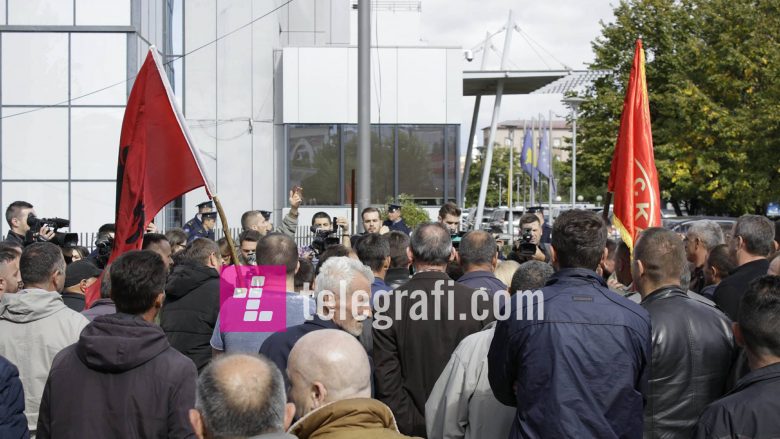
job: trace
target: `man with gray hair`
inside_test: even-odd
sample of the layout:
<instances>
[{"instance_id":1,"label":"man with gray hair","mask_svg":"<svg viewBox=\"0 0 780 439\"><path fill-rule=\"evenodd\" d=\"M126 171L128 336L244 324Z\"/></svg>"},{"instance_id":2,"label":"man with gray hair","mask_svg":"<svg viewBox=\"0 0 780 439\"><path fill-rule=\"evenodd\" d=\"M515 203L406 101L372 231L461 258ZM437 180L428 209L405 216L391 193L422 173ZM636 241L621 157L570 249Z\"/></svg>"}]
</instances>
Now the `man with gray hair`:
<instances>
[{"instance_id":1,"label":"man with gray hair","mask_svg":"<svg viewBox=\"0 0 780 439\"><path fill-rule=\"evenodd\" d=\"M492 303L488 293L479 292L453 281L445 272L448 263L454 252L449 231L439 223L422 223L412 235L408 254L416 273L409 282L386 295L379 296L375 309L373 358L375 366L376 396L390 407L395 415L400 431L405 434L425 437L426 433L425 416L425 403L453 351L465 337L481 330L490 322Z\"/></svg>"},{"instance_id":2,"label":"man with gray hair","mask_svg":"<svg viewBox=\"0 0 780 439\"><path fill-rule=\"evenodd\" d=\"M495 322L491 322L484 330L468 336L457 347L435 385L427 400L425 408L427 433L429 438L475 438L505 438L509 436L515 409L500 403L494 396L489 385L487 356L495 331ZM554 271L551 265L540 261L533 260L522 263L513 275L509 295L529 290L534 291L543 287Z\"/></svg>"},{"instance_id":3,"label":"man with gray hair","mask_svg":"<svg viewBox=\"0 0 780 439\"><path fill-rule=\"evenodd\" d=\"M393 414L387 406L379 401L371 398L371 369L367 355L355 338L344 332L332 329L326 329L310 333L302 337L291 351L287 370L291 383L289 394L290 400L294 403L299 419L288 431L300 439L321 438L350 438L397 439L408 437L400 434Z\"/></svg>"},{"instance_id":4,"label":"man with gray hair","mask_svg":"<svg viewBox=\"0 0 780 439\"><path fill-rule=\"evenodd\" d=\"M51 365L58 352L77 341L82 330L89 322L85 317L67 307L64 303L60 294L64 286L66 266L61 249L52 243L45 242L31 244L24 249L19 262L24 289L19 290L17 294L6 294L0 304L0 354L19 367L19 375L23 385L25 396L25 413L27 417L28 427L31 432L36 432L40 404Z\"/></svg>"},{"instance_id":5,"label":"man with gray hair","mask_svg":"<svg viewBox=\"0 0 780 439\"><path fill-rule=\"evenodd\" d=\"M700 293L706 285L704 273L705 264L710 251L716 246L724 243L724 240L722 228L714 221L710 220L700 220L692 223L687 232L684 241L687 260L692 264L693 268L688 289L696 293Z\"/></svg>"},{"instance_id":6,"label":"man with gray hair","mask_svg":"<svg viewBox=\"0 0 780 439\"><path fill-rule=\"evenodd\" d=\"M735 223L732 230L732 236L729 242L729 252L737 267L730 275L719 284L714 293L714 300L718 307L726 313L732 321L736 321L741 299L751 281L766 274L769 267L769 263L766 257L774 248L774 236L775 228L773 223L765 217L757 215L743 215Z\"/></svg>"},{"instance_id":7,"label":"man with gray hair","mask_svg":"<svg viewBox=\"0 0 780 439\"><path fill-rule=\"evenodd\" d=\"M281 373L274 364L262 357L243 354L229 354L218 358L206 367L198 379L197 384L195 408L190 410L189 418L198 439L221 439L225 438L238 439L291 439L295 437L285 433L292 421L295 411L294 405L286 403L285 385Z\"/></svg>"},{"instance_id":8,"label":"man with gray hair","mask_svg":"<svg viewBox=\"0 0 780 439\"><path fill-rule=\"evenodd\" d=\"M371 285L374 279L371 269L360 262L349 257L331 257L323 264L315 281L319 303L317 313L302 324L288 328L286 332L278 332L270 336L262 345L259 352L274 362L281 371L286 371L289 354L299 339L311 332L326 329L342 330L357 338L363 333L363 321L372 315L370 300ZM289 381L286 374L285 381Z\"/></svg>"}]
</instances>

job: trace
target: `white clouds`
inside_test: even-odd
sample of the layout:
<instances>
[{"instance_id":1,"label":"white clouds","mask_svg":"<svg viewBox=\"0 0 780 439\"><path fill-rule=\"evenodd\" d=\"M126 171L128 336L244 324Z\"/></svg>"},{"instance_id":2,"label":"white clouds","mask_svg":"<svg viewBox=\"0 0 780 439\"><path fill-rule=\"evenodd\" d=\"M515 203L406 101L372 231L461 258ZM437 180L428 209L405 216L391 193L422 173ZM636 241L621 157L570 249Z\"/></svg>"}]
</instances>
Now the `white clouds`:
<instances>
[{"instance_id":1,"label":"white clouds","mask_svg":"<svg viewBox=\"0 0 780 439\"><path fill-rule=\"evenodd\" d=\"M493 33L506 24L508 11L512 9L515 23L534 41L543 47L549 53L519 34L513 34L509 68L521 70L560 69L560 65L555 58L575 69L584 69L593 59L591 43L601 32L600 20L606 23L613 21L613 6L609 0L523 0L423 0L421 22L423 38L430 44L445 45L460 45L465 49L470 49L484 39L486 31ZM537 117L541 112L546 118L550 111L562 115L568 112L560 102L562 95L504 96L499 120ZM464 155L467 146L468 134L473 109L474 97L463 97L461 143ZM478 125L478 130L489 125L494 97L483 97ZM500 63L499 54L490 52L487 65L487 69L497 69ZM478 70L482 55L477 55L472 63L463 62L464 70ZM491 41L499 51L503 50L504 35L500 34ZM480 146L483 142L480 130L475 143Z\"/></svg>"}]
</instances>

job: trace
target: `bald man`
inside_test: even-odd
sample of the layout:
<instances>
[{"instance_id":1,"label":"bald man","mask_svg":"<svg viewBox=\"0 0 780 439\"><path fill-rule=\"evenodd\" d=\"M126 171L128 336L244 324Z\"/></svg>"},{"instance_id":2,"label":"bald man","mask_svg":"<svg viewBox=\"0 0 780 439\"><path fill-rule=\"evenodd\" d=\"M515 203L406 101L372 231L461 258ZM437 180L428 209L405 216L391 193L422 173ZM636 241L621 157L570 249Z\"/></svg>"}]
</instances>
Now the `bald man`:
<instances>
[{"instance_id":1,"label":"bald man","mask_svg":"<svg viewBox=\"0 0 780 439\"><path fill-rule=\"evenodd\" d=\"M371 373L368 358L362 345L352 335L342 330L324 329L307 334L296 343L290 354L287 370L291 383L289 398L295 405L298 421L290 427L289 432L301 439L316 437L336 437L357 435L379 439L402 438L407 437L399 433L393 414L387 406L379 401L371 398Z\"/></svg>"},{"instance_id":2,"label":"bald man","mask_svg":"<svg viewBox=\"0 0 780 439\"><path fill-rule=\"evenodd\" d=\"M293 439L294 437L283 432L291 423L295 410L295 406L286 403L286 397L281 373L275 365L261 356L237 354L222 356L212 362L203 372L198 379L195 409L191 409L189 413L191 423L198 439L227 437L236 438L271 439Z\"/></svg>"}]
</instances>

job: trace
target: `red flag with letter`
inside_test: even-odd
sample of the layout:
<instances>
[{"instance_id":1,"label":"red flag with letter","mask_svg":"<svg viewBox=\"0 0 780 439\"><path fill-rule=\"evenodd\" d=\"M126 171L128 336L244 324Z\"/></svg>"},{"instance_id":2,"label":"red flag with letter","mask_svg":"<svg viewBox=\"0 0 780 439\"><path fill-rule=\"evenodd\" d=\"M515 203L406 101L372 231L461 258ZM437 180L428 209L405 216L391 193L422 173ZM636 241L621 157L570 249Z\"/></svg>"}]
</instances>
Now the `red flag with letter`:
<instances>
[{"instance_id":1,"label":"red flag with letter","mask_svg":"<svg viewBox=\"0 0 780 439\"><path fill-rule=\"evenodd\" d=\"M177 105L172 91L154 46L152 46L135 80L125 111L122 127L117 167L115 238L109 263L127 251L141 249L144 230L159 211L172 200L198 187L205 186L208 197L212 197L211 185L206 177L202 160L194 146L185 121ZM99 282L95 282L87 292L86 307L99 297Z\"/></svg>"},{"instance_id":2,"label":"red flag with letter","mask_svg":"<svg viewBox=\"0 0 780 439\"><path fill-rule=\"evenodd\" d=\"M642 230L661 225L660 202L660 194L654 157L648 96L645 72L645 62L641 39L636 41L634 58L625 98L620 128L611 166L611 171L608 183L608 191L614 193L613 223L620 233L623 240L632 250L637 236Z\"/></svg>"}]
</instances>

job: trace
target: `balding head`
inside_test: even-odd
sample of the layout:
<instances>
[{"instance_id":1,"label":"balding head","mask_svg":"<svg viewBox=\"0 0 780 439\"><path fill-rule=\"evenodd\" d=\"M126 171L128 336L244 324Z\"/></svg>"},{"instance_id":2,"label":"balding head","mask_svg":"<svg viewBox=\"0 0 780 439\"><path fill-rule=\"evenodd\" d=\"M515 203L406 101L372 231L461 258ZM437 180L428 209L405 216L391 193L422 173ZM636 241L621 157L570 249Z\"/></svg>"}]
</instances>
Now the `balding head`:
<instances>
[{"instance_id":1,"label":"balding head","mask_svg":"<svg viewBox=\"0 0 780 439\"><path fill-rule=\"evenodd\" d=\"M284 383L281 373L274 364L262 357L241 354L221 356L214 360L203 372L198 379L196 405L190 414L191 422L198 437L247 437L269 433L283 432L291 421L292 409L286 415Z\"/></svg>"},{"instance_id":2,"label":"balding head","mask_svg":"<svg viewBox=\"0 0 780 439\"><path fill-rule=\"evenodd\" d=\"M411 254L415 265L432 265L445 266L449 262L452 251L452 243L449 231L444 226L439 223L426 222L418 226L411 237L410 246Z\"/></svg>"},{"instance_id":3,"label":"balding head","mask_svg":"<svg viewBox=\"0 0 780 439\"><path fill-rule=\"evenodd\" d=\"M498 249L495 240L491 234L482 230L476 230L467 233L462 239L460 243L459 254L461 264L465 272L481 270L488 271L493 271L497 263L497 253Z\"/></svg>"},{"instance_id":4,"label":"balding head","mask_svg":"<svg viewBox=\"0 0 780 439\"><path fill-rule=\"evenodd\" d=\"M290 398L296 407L296 414L300 417L328 403L346 399L371 397L370 377L371 373L368 357L364 349L355 337L343 331L331 329L325 329L312 332L301 338L294 346L289 356L287 372L291 383Z\"/></svg>"}]
</instances>

